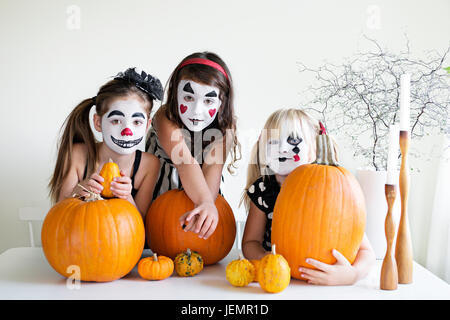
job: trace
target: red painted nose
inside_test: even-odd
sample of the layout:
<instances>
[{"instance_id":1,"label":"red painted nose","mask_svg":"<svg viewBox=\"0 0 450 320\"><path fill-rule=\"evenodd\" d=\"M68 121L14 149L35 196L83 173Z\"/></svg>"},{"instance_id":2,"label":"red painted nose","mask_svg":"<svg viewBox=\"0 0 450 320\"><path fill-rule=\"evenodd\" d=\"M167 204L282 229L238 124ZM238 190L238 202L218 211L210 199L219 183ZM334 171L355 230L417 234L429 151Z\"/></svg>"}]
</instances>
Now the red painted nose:
<instances>
[{"instance_id":1,"label":"red painted nose","mask_svg":"<svg viewBox=\"0 0 450 320\"><path fill-rule=\"evenodd\" d=\"M131 130L132 129L126 128L122 130L121 135L124 136L132 136L133 134Z\"/></svg>"}]
</instances>

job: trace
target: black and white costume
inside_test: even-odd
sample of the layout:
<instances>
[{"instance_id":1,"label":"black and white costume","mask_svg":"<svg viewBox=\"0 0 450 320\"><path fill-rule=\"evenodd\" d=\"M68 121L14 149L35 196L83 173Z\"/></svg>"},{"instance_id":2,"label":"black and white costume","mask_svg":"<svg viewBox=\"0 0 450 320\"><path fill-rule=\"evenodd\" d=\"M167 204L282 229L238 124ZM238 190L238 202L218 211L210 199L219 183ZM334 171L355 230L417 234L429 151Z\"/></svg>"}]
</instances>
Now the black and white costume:
<instances>
[{"instance_id":1,"label":"black and white costume","mask_svg":"<svg viewBox=\"0 0 450 320\"><path fill-rule=\"evenodd\" d=\"M149 131L146 147L146 152L153 154L159 158L160 162L160 168L158 177L152 198L154 200L160 195L169 190L176 189L183 189L180 177L175 166L160 144L156 131L152 126ZM211 148L209 141L202 141L204 132L209 129L214 128L217 124L217 118L212 124L199 132L193 132L186 129L182 131L186 143L196 161L202 166L205 157L203 156L207 155ZM224 180L222 174L221 180L222 184ZM222 194L219 188L219 194Z\"/></svg>"},{"instance_id":2,"label":"black and white costume","mask_svg":"<svg viewBox=\"0 0 450 320\"><path fill-rule=\"evenodd\" d=\"M274 208L277 197L280 191L280 185L276 179L275 175L266 175L257 179L247 190L247 194L251 200L266 216L267 220L264 235L263 244L262 242L263 248L267 251L271 251L271 233L273 213Z\"/></svg>"}]
</instances>

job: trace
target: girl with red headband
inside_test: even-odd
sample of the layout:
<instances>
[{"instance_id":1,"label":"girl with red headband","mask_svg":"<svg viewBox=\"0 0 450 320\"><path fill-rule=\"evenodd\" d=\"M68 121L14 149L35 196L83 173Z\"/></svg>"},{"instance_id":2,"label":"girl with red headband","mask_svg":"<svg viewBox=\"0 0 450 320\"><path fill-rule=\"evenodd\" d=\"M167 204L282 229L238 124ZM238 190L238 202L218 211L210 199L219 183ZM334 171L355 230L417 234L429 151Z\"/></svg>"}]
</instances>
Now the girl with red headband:
<instances>
[{"instance_id":1,"label":"girl with red headband","mask_svg":"<svg viewBox=\"0 0 450 320\"><path fill-rule=\"evenodd\" d=\"M221 58L215 54L210 52L193 53L183 59L175 69L169 78L167 92L166 101L156 113L153 119L147 142L146 151L156 155L160 160L161 165L158 179L153 194L153 199L165 192L172 189L184 189L189 198L195 203L195 209L184 214L179 220L185 231L192 231L196 233L202 238L208 238L214 231L218 222L218 213L214 203L219 192L222 179L222 172L228 153L233 154L228 169L231 173L237 159L237 154L240 150L240 145L236 136L236 121L233 103L233 92L232 79L228 68Z\"/></svg>"}]
</instances>

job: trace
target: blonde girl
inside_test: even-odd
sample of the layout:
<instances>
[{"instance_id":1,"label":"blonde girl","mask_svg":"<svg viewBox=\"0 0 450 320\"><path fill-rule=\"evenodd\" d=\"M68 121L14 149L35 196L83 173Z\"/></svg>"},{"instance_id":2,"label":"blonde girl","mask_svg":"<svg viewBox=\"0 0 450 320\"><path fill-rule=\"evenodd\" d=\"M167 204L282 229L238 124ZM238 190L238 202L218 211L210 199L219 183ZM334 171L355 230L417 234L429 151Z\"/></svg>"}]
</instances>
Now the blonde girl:
<instances>
[{"instance_id":1,"label":"blonde girl","mask_svg":"<svg viewBox=\"0 0 450 320\"><path fill-rule=\"evenodd\" d=\"M242 250L247 259L259 259L270 253L271 245L271 229L274 206L282 184L288 174L300 165L314 162L316 158L316 137L323 128L317 120L302 109L279 109L269 117L259 138L252 150L251 159L248 169L247 185L242 199L248 212L242 243ZM300 271L309 283L316 284L336 285L351 284L366 275L369 267L374 260L374 253L366 236L365 235L355 261L352 266L345 257L334 249L333 254L337 260L336 264L329 265L313 259L308 259L307 262L318 269L301 268Z\"/></svg>"}]
</instances>

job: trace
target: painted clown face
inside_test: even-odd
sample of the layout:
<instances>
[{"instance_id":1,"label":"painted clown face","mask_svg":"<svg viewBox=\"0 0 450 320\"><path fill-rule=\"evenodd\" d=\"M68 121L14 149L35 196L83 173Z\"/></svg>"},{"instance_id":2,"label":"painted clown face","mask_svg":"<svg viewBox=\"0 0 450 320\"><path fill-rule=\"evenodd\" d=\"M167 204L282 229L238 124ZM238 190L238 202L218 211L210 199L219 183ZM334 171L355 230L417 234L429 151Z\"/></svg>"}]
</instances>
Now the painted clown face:
<instances>
[{"instance_id":1,"label":"painted clown face","mask_svg":"<svg viewBox=\"0 0 450 320\"><path fill-rule=\"evenodd\" d=\"M185 126L191 131L197 132L202 130L212 123L216 117L222 102L219 98L220 91L218 88L198 83L191 80L180 80L177 90L178 111L181 119Z\"/></svg>"},{"instance_id":2,"label":"painted clown face","mask_svg":"<svg viewBox=\"0 0 450 320\"><path fill-rule=\"evenodd\" d=\"M287 175L299 166L308 163L308 146L301 137L295 137L294 134L286 132L282 129L278 139L270 139L267 141L266 154L266 161L269 168L276 174L283 175Z\"/></svg>"},{"instance_id":3,"label":"painted clown face","mask_svg":"<svg viewBox=\"0 0 450 320\"><path fill-rule=\"evenodd\" d=\"M148 121L148 118L140 100L133 98L128 98L126 99L118 99L112 102L109 107L109 111L102 117L101 124L103 140L110 149L120 154L130 154L136 151L140 142L144 140L144 138Z\"/></svg>"}]
</instances>

